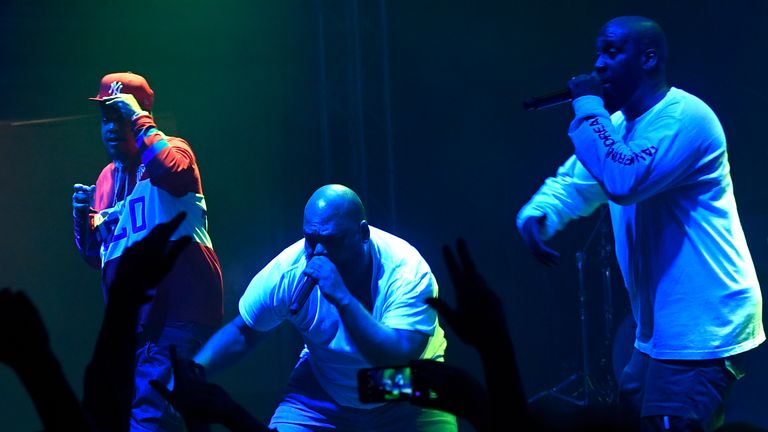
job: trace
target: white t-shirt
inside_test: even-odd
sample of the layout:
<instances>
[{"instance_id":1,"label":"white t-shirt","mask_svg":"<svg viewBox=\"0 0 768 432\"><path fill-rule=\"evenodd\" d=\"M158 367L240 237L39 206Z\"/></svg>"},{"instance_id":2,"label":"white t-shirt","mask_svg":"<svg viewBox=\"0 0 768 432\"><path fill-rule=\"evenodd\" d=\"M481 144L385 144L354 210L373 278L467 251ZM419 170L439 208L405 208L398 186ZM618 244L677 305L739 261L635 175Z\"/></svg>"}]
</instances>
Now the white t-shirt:
<instances>
[{"instance_id":1,"label":"white t-shirt","mask_svg":"<svg viewBox=\"0 0 768 432\"><path fill-rule=\"evenodd\" d=\"M357 370L371 366L357 350L346 331L336 308L321 295L319 289L315 288L303 308L294 316L288 312L294 291L298 288L306 262L303 238L284 250L253 278L240 301L240 314L248 325L258 331L268 331L284 321L290 321L302 334L305 344L301 357L307 356L313 371L323 389L341 405L359 408L371 408L378 405L362 404L358 401ZM438 296L438 287L430 268L415 248L403 240L370 226L370 245L373 267L371 286L374 319L390 328L415 331L430 335L428 343L420 358L442 360L446 345L444 334L438 323L436 312L425 303L425 299Z\"/></svg>"}]
</instances>

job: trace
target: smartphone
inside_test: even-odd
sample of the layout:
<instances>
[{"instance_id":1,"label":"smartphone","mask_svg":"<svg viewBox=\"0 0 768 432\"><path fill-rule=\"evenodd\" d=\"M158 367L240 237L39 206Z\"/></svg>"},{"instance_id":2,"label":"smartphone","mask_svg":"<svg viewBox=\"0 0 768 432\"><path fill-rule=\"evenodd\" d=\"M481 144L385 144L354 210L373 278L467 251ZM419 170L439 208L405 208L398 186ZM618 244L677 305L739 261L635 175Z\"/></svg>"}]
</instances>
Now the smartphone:
<instances>
[{"instance_id":1,"label":"smartphone","mask_svg":"<svg viewBox=\"0 0 768 432\"><path fill-rule=\"evenodd\" d=\"M414 374L409 366L397 366L393 367L384 367L364 368L359 370L357 374L359 398L362 403L377 403L408 400L414 398L435 398L436 394L418 380L418 376Z\"/></svg>"}]
</instances>

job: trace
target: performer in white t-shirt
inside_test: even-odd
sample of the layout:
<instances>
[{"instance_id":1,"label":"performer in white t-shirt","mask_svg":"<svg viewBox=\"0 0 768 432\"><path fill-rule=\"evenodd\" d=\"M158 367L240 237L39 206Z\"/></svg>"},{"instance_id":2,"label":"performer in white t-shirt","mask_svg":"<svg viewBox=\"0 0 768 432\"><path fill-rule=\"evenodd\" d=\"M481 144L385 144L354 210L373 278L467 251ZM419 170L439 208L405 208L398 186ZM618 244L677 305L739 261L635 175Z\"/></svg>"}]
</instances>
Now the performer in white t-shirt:
<instances>
[{"instance_id":1,"label":"performer in white t-shirt","mask_svg":"<svg viewBox=\"0 0 768 432\"><path fill-rule=\"evenodd\" d=\"M424 301L437 295L438 287L428 265L415 248L399 238L368 225L362 203L353 191L343 185L326 185L317 190L309 199L304 212L304 238L285 249L254 277L240 301L240 315L211 338L194 359L212 372L237 360L259 341L265 333L285 321L292 323L304 338L305 346L290 379L287 392L272 418L270 426L281 431L347 430L394 431L449 431L457 429L455 417L446 413L420 408L408 403L362 404L358 401L357 370L367 367L401 365L415 359L442 360L446 342L436 314ZM311 291L305 303L293 314L291 307L300 291L308 286Z\"/></svg>"}]
</instances>

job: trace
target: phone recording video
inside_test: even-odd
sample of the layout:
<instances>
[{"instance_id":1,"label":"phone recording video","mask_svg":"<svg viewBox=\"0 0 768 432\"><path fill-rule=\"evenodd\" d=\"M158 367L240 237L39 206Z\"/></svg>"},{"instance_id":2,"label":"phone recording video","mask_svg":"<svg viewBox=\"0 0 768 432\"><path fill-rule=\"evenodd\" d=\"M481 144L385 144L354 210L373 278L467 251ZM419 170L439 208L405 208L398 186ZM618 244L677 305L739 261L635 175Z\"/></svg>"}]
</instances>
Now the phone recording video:
<instances>
[{"instance_id":1,"label":"phone recording video","mask_svg":"<svg viewBox=\"0 0 768 432\"><path fill-rule=\"evenodd\" d=\"M358 370L358 386L359 398L362 403L376 403L408 400L414 398L432 398L436 397L435 393L419 383L417 377L409 366L399 366L395 367L384 367L366 368Z\"/></svg>"}]
</instances>

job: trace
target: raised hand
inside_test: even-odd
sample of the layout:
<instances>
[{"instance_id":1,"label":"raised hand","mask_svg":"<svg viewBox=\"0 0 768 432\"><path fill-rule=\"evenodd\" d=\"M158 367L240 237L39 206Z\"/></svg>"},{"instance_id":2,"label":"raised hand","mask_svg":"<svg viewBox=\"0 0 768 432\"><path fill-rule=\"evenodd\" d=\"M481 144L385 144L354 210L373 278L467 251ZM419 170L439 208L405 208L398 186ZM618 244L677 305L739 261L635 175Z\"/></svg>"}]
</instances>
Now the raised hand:
<instances>
[{"instance_id":1,"label":"raised hand","mask_svg":"<svg viewBox=\"0 0 768 432\"><path fill-rule=\"evenodd\" d=\"M447 245L443 247L443 254L456 294L456 308L451 308L444 300L437 298L428 299L427 303L435 309L447 322L457 335L463 342L480 350L491 349L498 343L500 330L506 334L507 325L500 298L489 288L481 275L477 272L464 240L458 238L457 244L458 262Z\"/></svg>"},{"instance_id":2,"label":"raised hand","mask_svg":"<svg viewBox=\"0 0 768 432\"><path fill-rule=\"evenodd\" d=\"M120 112L121 116L129 120L137 113L143 111L134 95L130 94L119 94L104 98L102 103Z\"/></svg>"},{"instance_id":3,"label":"raised hand","mask_svg":"<svg viewBox=\"0 0 768 432\"><path fill-rule=\"evenodd\" d=\"M477 271L464 241L459 239L457 243L458 262L448 247L443 248L444 258L456 291L456 308L452 309L442 300L434 298L427 300L448 322L462 341L477 348L484 368L488 395L491 429L500 431L508 416L521 419L528 419L527 406L518 368L513 345L507 329L507 324L500 299L487 285L483 278Z\"/></svg>"},{"instance_id":4,"label":"raised hand","mask_svg":"<svg viewBox=\"0 0 768 432\"><path fill-rule=\"evenodd\" d=\"M51 355L51 351L48 334L44 324L37 309L26 294L20 291L14 292L8 287L0 289L0 361L18 371L26 367L33 367L41 357L47 357Z\"/></svg>"},{"instance_id":5,"label":"raised hand","mask_svg":"<svg viewBox=\"0 0 768 432\"><path fill-rule=\"evenodd\" d=\"M553 266L559 263L560 254L546 245L541 238L540 233L540 229L547 216L539 216L537 217L530 217L525 220L520 230L522 238L538 261L547 266Z\"/></svg>"},{"instance_id":6,"label":"raised hand","mask_svg":"<svg viewBox=\"0 0 768 432\"><path fill-rule=\"evenodd\" d=\"M105 313L93 354L85 375L83 404L90 413L101 430L121 430L128 427L134 379L134 358L137 341L135 330L140 307L152 298L152 290L166 275L183 249L189 245L191 238L187 236L170 243L170 239L185 218L185 213L180 213L168 222L156 225L143 239L134 243L124 251L115 271L114 281L109 288L109 296Z\"/></svg>"},{"instance_id":7,"label":"raised hand","mask_svg":"<svg viewBox=\"0 0 768 432\"><path fill-rule=\"evenodd\" d=\"M186 217L186 213L181 212L169 221L158 225L149 232L144 238L127 248L122 255L116 271L114 286L110 290L110 297L116 295L126 299L131 304L143 304L151 299L150 289L158 285L170 271L179 255L191 243L192 238L188 236L182 237L170 244L170 239Z\"/></svg>"},{"instance_id":8,"label":"raised hand","mask_svg":"<svg viewBox=\"0 0 768 432\"><path fill-rule=\"evenodd\" d=\"M0 362L5 363L15 371L27 390L45 429L50 431L71 430L90 432L94 430L66 378L57 359L51 349L47 331L37 309L24 292L14 292L9 288L2 288L0 292Z\"/></svg>"}]
</instances>

